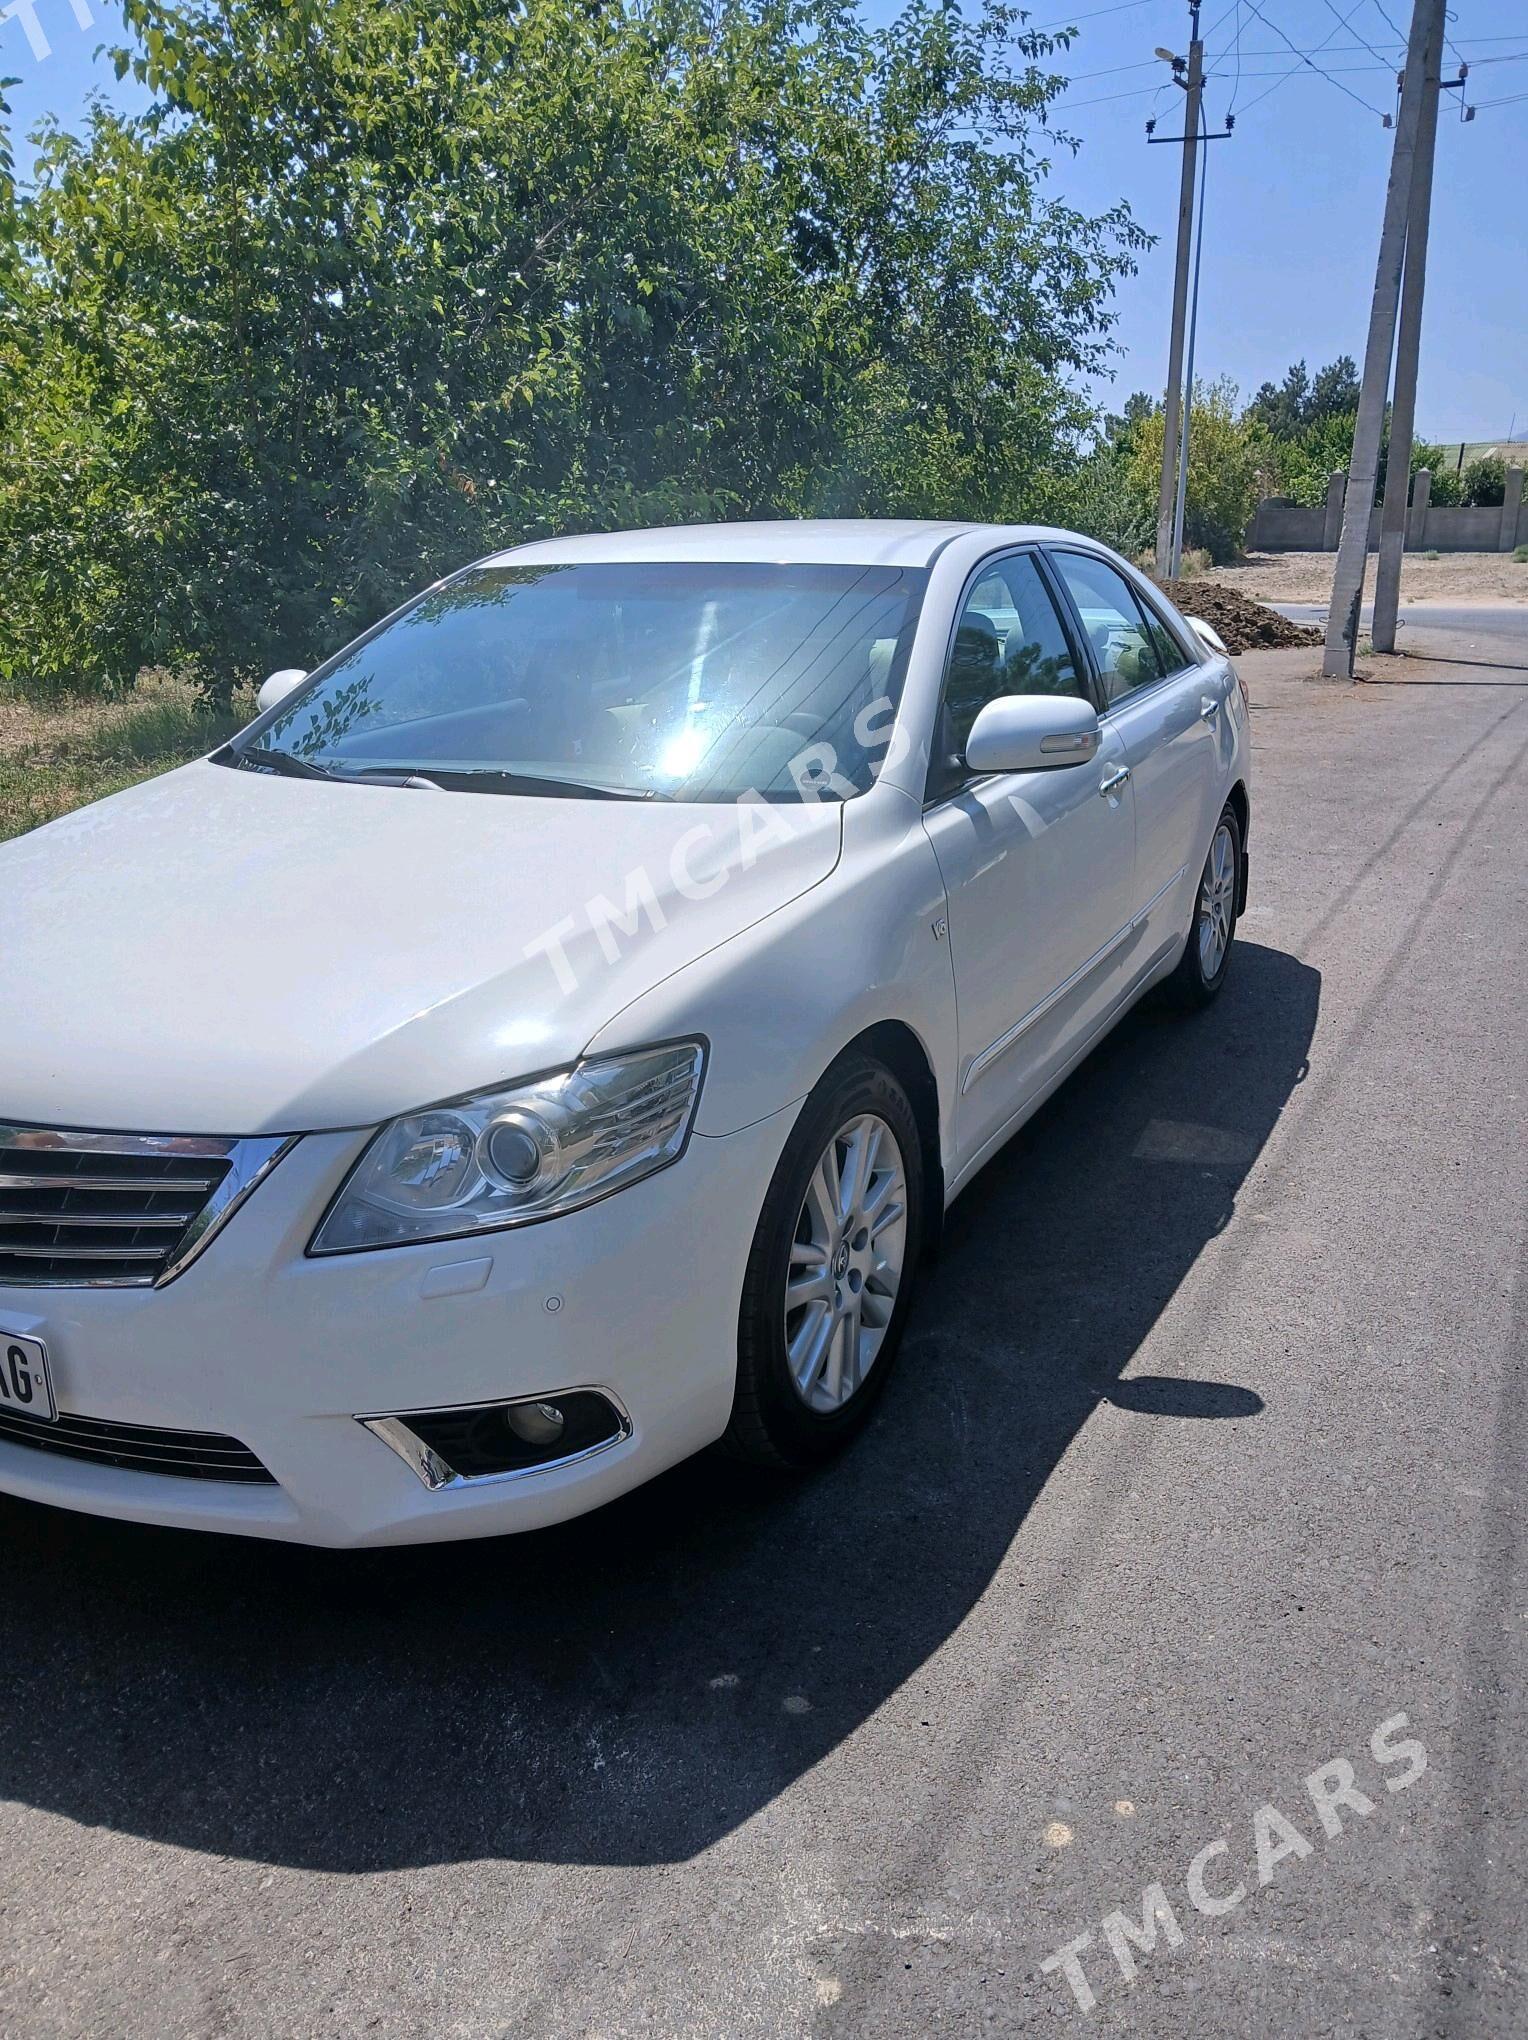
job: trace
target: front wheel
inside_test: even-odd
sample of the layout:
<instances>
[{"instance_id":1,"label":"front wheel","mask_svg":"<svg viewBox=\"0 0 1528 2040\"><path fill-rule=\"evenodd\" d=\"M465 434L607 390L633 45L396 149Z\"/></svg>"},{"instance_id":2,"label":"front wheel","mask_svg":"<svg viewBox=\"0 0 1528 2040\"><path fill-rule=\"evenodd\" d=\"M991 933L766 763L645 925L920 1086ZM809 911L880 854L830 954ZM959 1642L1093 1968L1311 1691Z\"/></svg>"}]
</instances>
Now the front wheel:
<instances>
[{"instance_id":1,"label":"front wheel","mask_svg":"<svg viewBox=\"0 0 1528 2040\"><path fill-rule=\"evenodd\" d=\"M808 1101L779 1162L761 1213L747 1267L739 1322L737 1391L724 1446L735 1455L763 1465L800 1467L830 1455L863 1426L888 1377L908 1311L923 1227L921 1147L917 1124L905 1092L890 1071L870 1058L851 1054L830 1070Z\"/></svg>"},{"instance_id":2,"label":"front wheel","mask_svg":"<svg viewBox=\"0 0 1528 2040\"><path fill-rule=\"evenodd\" d=\"M1220 816L1199 883L1194 916L1184 953L1167 983L1170 992L1180 1004L1190 1008L1206 1006L1218 994L1227 975L1237 923L1237 894L1242 852L1241 829L1235 809L1229 802Z\"/></svg>"}]
</instances>

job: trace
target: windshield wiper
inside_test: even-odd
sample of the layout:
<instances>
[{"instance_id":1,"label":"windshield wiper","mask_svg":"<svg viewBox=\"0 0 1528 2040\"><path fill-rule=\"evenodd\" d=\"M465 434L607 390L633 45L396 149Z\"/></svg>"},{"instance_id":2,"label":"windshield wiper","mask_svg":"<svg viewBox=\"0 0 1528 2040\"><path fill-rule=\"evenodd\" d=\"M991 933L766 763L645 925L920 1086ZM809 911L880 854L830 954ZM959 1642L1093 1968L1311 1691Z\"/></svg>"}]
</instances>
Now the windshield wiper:
<instances>
[{"instance_id":1,"label":"windshield wiper","mask_svg":"<svg viewBox=\"0 0 1528 2040\"><path fill-rule=\"evenodd\" d=\"M225 754L236 766L252 766L265 769L282 776L309 779L333 780L340 776L298 755L256 745L239 748L229 746Z\"/></svg>"},{"instance_id":2,"label":"windshield wiper","mask_svg":"<svg viewBox=\"0 0 1528 2040\"><path fill-rule=\"evenodd\" d=\"M448 790L483 790L507 794L523 793L568 798L585 798L630 801L671 801L673 796L657 788L632 788L545 775L528 774L504 768L429 766L427 775L433 783ZM412 768L389 768L402 771Z\"/></svg>"},{"instance_id":3,"label":"windshield wiper","mask_svg":"<svg viewBox=\"0 0 1528 2040\"><path fill-rule=\"evenodd\" d=\"M340 783L362 780L374 785L442 790L437 781L406 769L386 768L363 768L357 771L337 772L294 754L259 746L249 746L239 750L231 746L222 755L236 765L248 765L255 769L267 769L278 775Z\"/></svg>"},{"instance_id":4,"label":"windshield wiper","mask_svg":"<svg viewBox=\"0 0 1528 2040\"><path fill-rule=\"evenodd\" d=\"M227 762L286 776L340 783L353 783L438 790L482 790L506 794L524 793L559 797L638 801L673 800L673 796L659 789L629 788L487 767L416 767L409 765L361 766L334 771L295 754L256 745L239 748L229 745L219 756Z\"/></svg>"},{"instance_id":5,"label":"windshield wiper","mask_svg":"<svg viewBox=\"0 0 1528 2040\"><path fill-rule=\"evenodd\" d=\"M373 785L433 790L445 790L438 780L410 767L361 767L341 772L328 772L327 777L345 782L361 782Z\"/></svg>"}]
</instances>

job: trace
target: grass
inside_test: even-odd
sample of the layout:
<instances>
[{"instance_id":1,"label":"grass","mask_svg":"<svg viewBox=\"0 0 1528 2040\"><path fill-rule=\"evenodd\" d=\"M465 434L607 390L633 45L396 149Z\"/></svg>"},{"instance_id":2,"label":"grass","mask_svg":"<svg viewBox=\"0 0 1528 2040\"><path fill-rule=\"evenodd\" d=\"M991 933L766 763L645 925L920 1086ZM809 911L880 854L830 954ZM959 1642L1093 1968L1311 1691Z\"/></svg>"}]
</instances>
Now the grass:
<instances>
[{"instance_id":1,"label":"grass","mask_svg":"<svg viewBox=\"0 0 1528 2040\"><path fill-rule=\"evenodd\" d=\"M14 836L209 752L249 719L249 708L233 715L210 710L195 690L164 674L146 674L130 695L106 701L0 692L0 840Z\"/></svg>"},{"instance_id":2,"label":"grass","mask_svg":"<svg viewBox=\"0 0 1528 2040\"><path fill-rule=\"evenodd\" d=\"M1511 557L1515 563L1528 564L1528 543L1516 546Z\"/></svg>"}]
</instances>

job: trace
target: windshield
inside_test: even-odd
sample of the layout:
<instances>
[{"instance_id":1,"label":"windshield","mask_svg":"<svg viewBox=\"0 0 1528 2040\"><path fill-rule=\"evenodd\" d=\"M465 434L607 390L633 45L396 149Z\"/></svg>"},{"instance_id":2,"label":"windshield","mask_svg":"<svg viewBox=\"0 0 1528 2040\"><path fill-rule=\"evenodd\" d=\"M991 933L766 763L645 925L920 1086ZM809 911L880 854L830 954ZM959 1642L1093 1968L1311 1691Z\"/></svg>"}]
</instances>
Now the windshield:
<instances>
[{"instance_id":1,"label":"windshield","mask_svg":"<svg viewBox=\"0 0 1528 2040\"><path fill-rule=\"evenodd\" d=\"M774 800L849 798L871 786L889 743L926 573L878 566L660 561L618 564L505 565L471 569L334 659L231 755L270 766L285 757L344 777L414 772L448 788L716 802L756 794Z\"/></svg>"}]
</instances>

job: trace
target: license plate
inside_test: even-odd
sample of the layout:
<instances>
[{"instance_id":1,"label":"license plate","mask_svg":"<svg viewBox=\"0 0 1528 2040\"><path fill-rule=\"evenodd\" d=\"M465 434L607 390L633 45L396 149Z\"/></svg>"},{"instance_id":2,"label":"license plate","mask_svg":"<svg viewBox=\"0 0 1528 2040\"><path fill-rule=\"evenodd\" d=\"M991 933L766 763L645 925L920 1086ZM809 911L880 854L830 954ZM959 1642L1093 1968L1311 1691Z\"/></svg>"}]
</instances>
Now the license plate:
<instances>
[{"instance_id":1,"label":"license plate","mask_svg":"<svg viewBox=\"0 0 1528 2040\"><path fill-rule=\"evenodd\" d=\"M44 1344L34 1339L0 1331L0 1411L31 1417L44 1422L56 1422L58 1414Z\"/></svg>"}]
</instances>

